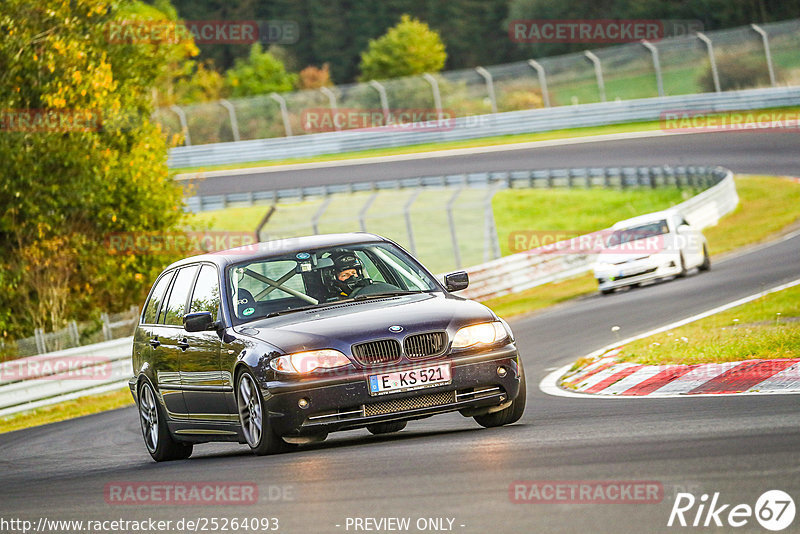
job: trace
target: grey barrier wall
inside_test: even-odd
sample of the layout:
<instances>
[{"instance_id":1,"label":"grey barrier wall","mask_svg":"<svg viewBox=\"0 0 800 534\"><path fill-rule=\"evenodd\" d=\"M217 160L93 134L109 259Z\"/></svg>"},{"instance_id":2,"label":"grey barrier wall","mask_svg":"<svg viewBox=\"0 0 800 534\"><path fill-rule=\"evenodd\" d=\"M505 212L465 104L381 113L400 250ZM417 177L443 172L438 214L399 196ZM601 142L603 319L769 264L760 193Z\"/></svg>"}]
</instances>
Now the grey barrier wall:
<instances>
[{"instance_id":1,"label":"grey barrier wall","mask_svg":"<svg viewBox=\"0 0 800 534\"><path fill-rule=\"evenodd\" d=\"M457 118L443 126L434 121L401 128L385 128L328 132L296 136L171 148L168 163L171 168L178 168L295 158L360 151L364 150L508 135L541 132L559 129L606 125L631 122L660 120L666 112L715 112L748 110L797 105L800 100L800 87L771 88L650 98L517 111Z\"/></svg>"}]
</instances>

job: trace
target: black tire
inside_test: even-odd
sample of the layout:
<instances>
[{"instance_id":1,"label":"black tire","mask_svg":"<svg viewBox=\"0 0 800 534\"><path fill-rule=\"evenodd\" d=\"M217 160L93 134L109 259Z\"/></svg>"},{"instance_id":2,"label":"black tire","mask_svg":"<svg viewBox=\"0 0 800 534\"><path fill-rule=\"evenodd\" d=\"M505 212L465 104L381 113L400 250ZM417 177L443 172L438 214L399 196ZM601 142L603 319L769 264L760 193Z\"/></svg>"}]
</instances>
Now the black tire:
<instances>
[{"instance_id":1,"label":"black tire","mask_svg":"<svg viewBox=\"0 0 800 534\"><path fill-rule=\"evenodd\" d=\"M600 292L603 295L607 295L611 294L614 290L613 288L609 289L601 289Z\"/></svg>"},{"instance_id":2,"label":"black tire","mask_svg":"<svg viewBox=\"0 0 800 534\"><path fill-rule=\"evenodd\" d=\"M500 411L489 414L474 416L475 421L480 425L486 428L496 427L511 424L518 421L522 416L524 412L526 404L526 381L521 359L518 360L520 375L520 387L518 395L512 402L510 406Z\"/></svg>"},{"instance_id":3,"label":"black tire","mask_svg":"<svg viewBox=\"0 0 800 534\"><path fill-rule=\"evenodd\" d=\"M700 271L709 271L711 267L711 262L709 253L706 245L704 245L703 249L704 255L704 259L702 264L698 267Z\"/></svg>"},{"instance_id":4,"label":"black tire","mask_svg":"<svg viewBox=\"0 0 800 534\"><path fill-rule=\"evenodd\" d=\"M253 453L259 456L273 454L285 451L292 448L273 432L269 424L269 418L264 416L265 412L262 392L255 378L250 371L245 370L239 373L236 382L236 399L241 428L247 444Z\"/></svg>"},{"instance_id":5,"label":"black tire","mask_svg":"<svg viewBox=\"0 0 800 534\"><path fill-rule=\"evenodd\" d=\"M677 278L681 278L686 277L688 271L687 270L684 257L682 253L681 252L680 259L680 267L681 269L679 273L677 274Z\"/></svg>"},{"instance_id":6,"label":"black tire","mask_svg":"<svg viewBox=\"0 0 800 534\"><path fill-rule=\"evenodd\" d=\"M366 427L369 432L375 435L385 434L389 433L398 432L404 429L407 425L407 421L389 421L391 422L379 423L371 424Z\"/></svg>"},{"instance_id":7,"label":"black tire","mask_svg":"<svg viewBox=\"0 0 800 534\"><path fill-rule=\"evenodd\" d=\"M193 451L193 445L176 441L169 431L163 409L157 399L156 394L152 386L147 380L143 380L139 388L138 403L139 417L146 448L153 459L158 462L186 459L190 457Z\"/></svg>"}]
</instances>

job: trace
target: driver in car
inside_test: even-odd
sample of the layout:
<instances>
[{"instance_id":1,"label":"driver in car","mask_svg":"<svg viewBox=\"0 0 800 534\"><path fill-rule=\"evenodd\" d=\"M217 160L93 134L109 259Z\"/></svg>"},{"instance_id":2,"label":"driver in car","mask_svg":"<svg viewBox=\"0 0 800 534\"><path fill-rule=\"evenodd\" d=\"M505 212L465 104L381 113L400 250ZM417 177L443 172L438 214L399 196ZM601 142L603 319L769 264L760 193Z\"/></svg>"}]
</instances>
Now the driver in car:
<instances>
[{"instance_id":1,"label":"driver in car","mask_svg":"<svg viewBox=\"0 0 800 534\"><path fill-rule=\"evenodd\" d=\"M341 298L348 298L357 288L367 286L370 281L364 275L363 264L353 252L347 251L342 251L332 255L331 258L334 264L334 273L331 285L335 296Z\"/></svg>"}]
</instances>

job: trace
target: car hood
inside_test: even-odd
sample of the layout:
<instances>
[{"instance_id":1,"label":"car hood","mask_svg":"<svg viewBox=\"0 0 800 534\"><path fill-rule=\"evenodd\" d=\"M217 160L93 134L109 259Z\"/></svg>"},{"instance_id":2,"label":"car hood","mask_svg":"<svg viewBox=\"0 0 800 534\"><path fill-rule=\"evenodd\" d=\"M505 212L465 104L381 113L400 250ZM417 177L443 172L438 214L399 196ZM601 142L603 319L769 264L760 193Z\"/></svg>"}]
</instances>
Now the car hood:
<instances>
[{"instance_id":1,"label":"car hood","mask_svg":"<svg viewBox=\"0 0 800 534\"><path fill-rule=\"evenodd\" d=\"M409 334L434 331L447 331L450 338L462 326L495 319L493 313L486 307L476 302L452 297L439 293L421 294L379 298L333 305L314 310L302 311L281 316L257 320L234 328L237 332L265 342L285 352L293 352L326 348L333 348L348 354L352 344L370 340L395 338L401 340ZM389 326L401 326L403 331L394 333L389 330Z\"/></svg>"}]
</instances>

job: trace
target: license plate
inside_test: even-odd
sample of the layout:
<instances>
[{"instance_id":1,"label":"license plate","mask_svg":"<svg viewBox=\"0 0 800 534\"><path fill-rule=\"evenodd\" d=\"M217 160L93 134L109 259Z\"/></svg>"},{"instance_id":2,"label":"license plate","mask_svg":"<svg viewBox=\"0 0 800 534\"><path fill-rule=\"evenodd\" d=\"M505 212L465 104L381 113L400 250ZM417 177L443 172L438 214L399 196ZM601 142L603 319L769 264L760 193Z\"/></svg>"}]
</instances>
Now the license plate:
<instances>
[{"instance_id":1,"label":"license plate","mask_svg":"<svg viewBox=\"0 0 800 534\"><path fill-rule=\"evenodd\" d=\"M368 381L370 395L380 395L415 390L452 383L451 368L449 363L432 366L384 373L369 376Z\"/></svg>"}]
</instances>

